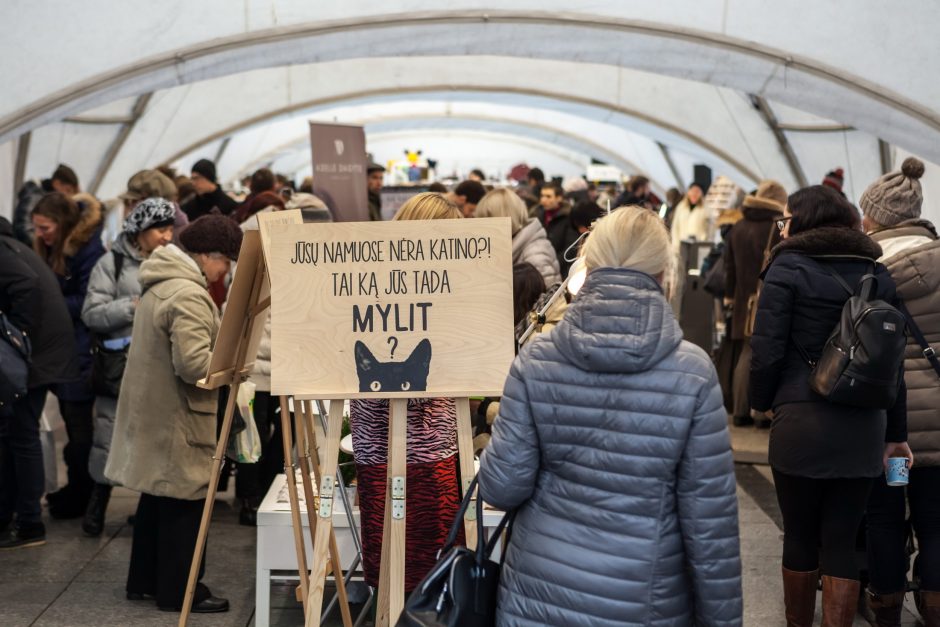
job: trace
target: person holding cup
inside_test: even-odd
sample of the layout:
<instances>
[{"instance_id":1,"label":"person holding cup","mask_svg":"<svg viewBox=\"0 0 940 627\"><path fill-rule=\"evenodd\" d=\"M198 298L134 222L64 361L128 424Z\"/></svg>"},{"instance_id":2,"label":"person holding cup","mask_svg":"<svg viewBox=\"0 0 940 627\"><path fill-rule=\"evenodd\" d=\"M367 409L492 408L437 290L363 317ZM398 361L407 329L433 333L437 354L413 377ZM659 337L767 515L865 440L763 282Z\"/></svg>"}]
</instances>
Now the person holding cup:
<instances>
[{"instance_id":1,"label":"person holding cup","mask_svg":"<svg viewBox=\"0 0 940 627\"><path fill-rule=\"evenodd\" d=\"M811 367L797 346L816 360L840 318L849 295L830 270L854 287L865 274L875 275L875 298L899 306L895 284L886 268L877 261L883 250L862 232L858 211L841 194L822 186L812 186L790 194L782 217L775 221L785 239L773 249L770 263L764 271L752 343L750 398L752 409L773 415L768 454L784 525L782 569L787 625L808 627L813 622L817 584L821 573L823 586L823 626L853 625L860 588L859 573L855 558L855 540L874 481L885 472L889 457L903 457L913 464L913 456L907 443L906 388L902 381L895 406L889 410L838 405L812 392L809 382Z\"/></svg>"}]
</instances>

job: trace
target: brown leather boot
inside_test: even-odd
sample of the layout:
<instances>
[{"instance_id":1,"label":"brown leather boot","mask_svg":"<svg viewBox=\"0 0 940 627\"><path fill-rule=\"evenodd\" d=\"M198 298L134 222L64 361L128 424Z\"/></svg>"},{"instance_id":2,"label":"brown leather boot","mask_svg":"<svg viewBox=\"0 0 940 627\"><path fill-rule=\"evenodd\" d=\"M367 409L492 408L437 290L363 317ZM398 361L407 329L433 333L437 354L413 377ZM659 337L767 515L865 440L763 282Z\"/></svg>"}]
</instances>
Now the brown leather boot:
<instances>
[{"instance_id":1,"label":"brown leather boot","mask_svg":"<svg viewBox=\"0 0 940 627\"><path fill-rule=\"evenodd\" d=\"M784 588L784 598L787 627L812 627L814 618L816 594L818 582L818 570L806 572L793 571L786 568L782 568Z\"/></svg>"},{"instance_id":2,"label":"brown leather boot","mask_svg":"<svg viewBox=\"0 0 940 627\"><path fill-rule=\"evenodd\" d=\"M822 579L822 627L852 627L857 610L860 587L860 582L856 580L845 579L824 575Z\"/></svg>"},{"instance_id":3,"label":"brown leather boot","mask_svg":"<svg viewBox=\"0 0 940 627\"><path fill-rule=\"evenodd\" d=\"M919 608L921 613L921 617L926 627L940 627L940 592L921 590L919 593L921 602Z\"/></svg>"},{"instance_id":4,"label":"brown leather boot","mask_svg":"<svg viewBox=\"0 0 940 627\"><path fill-rule=\"evenodd\" d=\"M870 609L874 615L877 627L900 627L901 623L901 615L903 607L904 591L890 594L879 594L875 593L869 589L867 594Z\"/></svg>"}]
</instances>

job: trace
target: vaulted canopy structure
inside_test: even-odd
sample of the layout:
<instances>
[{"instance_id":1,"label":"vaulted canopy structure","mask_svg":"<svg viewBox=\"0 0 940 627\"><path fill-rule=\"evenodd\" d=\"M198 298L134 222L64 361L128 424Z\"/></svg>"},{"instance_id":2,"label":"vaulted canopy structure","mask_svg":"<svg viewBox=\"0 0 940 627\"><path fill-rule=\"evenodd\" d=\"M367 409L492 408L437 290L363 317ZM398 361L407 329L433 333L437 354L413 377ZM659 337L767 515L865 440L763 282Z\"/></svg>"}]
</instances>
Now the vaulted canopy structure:
<instances>
[{"instance_id":1,"label":"vaulted canopy structure","mask_svg":"<svg viewBox=\"0 0 940 627\"><path fill-rule=\"evenodd\" d=\"M477 166L492 174L504 174L508 163L526 161L557 174L580 174L593 159L649 176L659 189L689 184L694 164L701 163L749 188L765 177L778 178L789 189L820 181L826 172L840 165L846 172L845 192L854 201L871 181L912 153L931 163L924 179L927 214L940 219L940 138L940 59L934 31L940 20L940 4L910 2L884 22L882 2L860 0L848 8L838 1L744 2L737 0L591 2L513 0L489 5L460 0L443 5L422 0L376 3L363 0L314 4L300 0L120 2L90 0L79 5L13 1L17 19L0 23L0 45L8 62L0 104L0 213L9 214L15 190L25 178L48 176L60 161L73 166L85 188L105 198L117 195L133 172L167 162L186 170L197 157L215 158L224 183L265 164L298 176L309 168L308 119L365 125L369 150L380 159L417 147L459 175Z\"/></svg>"}]
</instances>

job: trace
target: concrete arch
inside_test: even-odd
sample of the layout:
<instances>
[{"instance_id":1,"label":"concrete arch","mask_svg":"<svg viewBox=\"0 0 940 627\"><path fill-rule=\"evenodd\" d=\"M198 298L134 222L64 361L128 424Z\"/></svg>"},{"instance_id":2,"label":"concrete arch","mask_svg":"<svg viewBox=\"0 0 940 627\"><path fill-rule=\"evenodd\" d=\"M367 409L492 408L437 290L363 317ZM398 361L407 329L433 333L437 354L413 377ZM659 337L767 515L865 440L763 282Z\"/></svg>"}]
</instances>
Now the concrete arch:
<instances>
[{"instance_id":1,"label":"concrete arch","mask_svg":"<svg viewBox=\"0 0 940 627\"><path fill-rule=\"evenodd\" d=\"M886 138L940 161L940 114L929 107L837 67L830 67L814 59L735 37L685 27L607 15L544 11L482 10L452 10L368 15L264 29L181 48L102 73L6 113L0 121L0 141L71 113L115 99L252 69L352 58L380 58L393 56L464 55L482 49L496 55L561 60L636 68L655 73L682 77L764 96L876 133L885 133ZM687 65L677 66L675 58L687 59Z\"/></svg>"}]
</instances>

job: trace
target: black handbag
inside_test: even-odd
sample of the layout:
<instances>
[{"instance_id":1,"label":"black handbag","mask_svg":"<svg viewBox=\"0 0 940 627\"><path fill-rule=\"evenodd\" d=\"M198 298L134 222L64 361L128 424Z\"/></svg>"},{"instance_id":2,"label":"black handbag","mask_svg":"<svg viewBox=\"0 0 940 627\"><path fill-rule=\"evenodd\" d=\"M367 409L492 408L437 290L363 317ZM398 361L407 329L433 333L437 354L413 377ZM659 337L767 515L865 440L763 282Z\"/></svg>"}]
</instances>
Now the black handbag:
<instances>
[{"instance_id":1,"label":"black handbag","mask_svg":"<svg viewBox=\"0 0 940 627\"><path fill-rule=\"evenodd\" d=\"M92 381L93 389L96 395L113 398L117 398L120 390L121 383L126 365L129 346L118 349L110 349L105 346L101 338L95 337L94 341L92 359Z\"/></svg>"},{"instance_id":2,"label":"black handbag","mask_svg":"<svg viewBox=\"0 0 940 627\"><path fill-rule=\"evenodd\" d=\"M27 394L28 386L29 369L31 358L31 344L28 336L9 321L6 315L0 310L0 357L0 413L5 413L12 404Z\"/></svg>"},{"instance_id":3,"label":"black handbag","mask_svg":"<svg viewBox=\"0 0 940 627\"><path fill-rule=\"evenodd\" d=\"M456 539L477 484L475 477L467 491L436 565L421 582L408 599L397 623L397 627L488 627L495 624L498 585L502 562L497 563L489 559L504 529L510 530L514 512L507 513L496 528L488 542L485 541L482 498L478 494L476 506L477 546L475 551L461 546L455 547ZM508 541L502 547L501 553L505 557Z\"/></svg>"}]
</instances>

